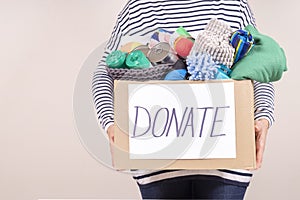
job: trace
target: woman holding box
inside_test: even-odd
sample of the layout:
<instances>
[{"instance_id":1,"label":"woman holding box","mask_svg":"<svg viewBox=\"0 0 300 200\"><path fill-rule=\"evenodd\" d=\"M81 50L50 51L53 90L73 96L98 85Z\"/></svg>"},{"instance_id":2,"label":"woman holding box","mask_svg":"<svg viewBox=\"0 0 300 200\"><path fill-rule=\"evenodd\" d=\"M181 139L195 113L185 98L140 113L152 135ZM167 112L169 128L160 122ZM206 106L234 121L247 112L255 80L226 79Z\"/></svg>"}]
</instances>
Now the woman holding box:
<instances>
[{"instance_id":1,"label":"woman holding box","mask_svg":"<svg viewBox=\"0 0 300 200\"><path fill-rule=\"evenodd\" d=\"M246 0L217 0L215 1L205 0L129 0L118 16L117 21L110 38L103 56L94 74L93 83L93 92L95 105L100 123L108 135L110 139L113 143L114 137L113 86L113 79L108 75L105 62L106 58L110 53L118 48L122 37L136 35L142 36L150 34L160 28L173 31L182 25L195 39L200 30L204 29L207 24L212 18L216 18L229 24L232 29L241 29L250 24L255 25L254 19L248 4ZM251 180L252 172L245 170L175 170L147 171L136 171L133 177L137 182L143 198L148 199L176 198L183 199L243 199L247 188ZM274 120L273 116L274 106L274 89L272 83L262 83L254 81L254 91L255 111L254 115L257 155L257 168L261 167L262 160L268 129L272 124Z\"/></svg>"}]
</instances>

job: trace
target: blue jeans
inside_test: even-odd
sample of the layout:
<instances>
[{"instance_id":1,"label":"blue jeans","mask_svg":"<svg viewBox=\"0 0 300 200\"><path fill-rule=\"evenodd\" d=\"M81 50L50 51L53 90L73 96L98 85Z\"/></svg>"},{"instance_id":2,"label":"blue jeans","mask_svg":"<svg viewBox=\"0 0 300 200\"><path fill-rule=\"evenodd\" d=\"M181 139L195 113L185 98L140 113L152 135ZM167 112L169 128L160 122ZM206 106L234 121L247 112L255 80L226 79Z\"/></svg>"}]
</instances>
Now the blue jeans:
<instances>
[{"instance_id":1,"label":"blue jeans","mask_svg":"<svg viewBox=\"0 0 300 200\"><path fill-rule=\"evenodd\" d=\"M226 181L220 178L220 180L212 179L204 179L201 177L194 176L192 177L180 177L163 180L151 183L144 185L139 185L139 186L143 199L227 199L236 199L243 200L244 196L248 186L240 186L226 183Z\"/></svg>"}]
</instances>

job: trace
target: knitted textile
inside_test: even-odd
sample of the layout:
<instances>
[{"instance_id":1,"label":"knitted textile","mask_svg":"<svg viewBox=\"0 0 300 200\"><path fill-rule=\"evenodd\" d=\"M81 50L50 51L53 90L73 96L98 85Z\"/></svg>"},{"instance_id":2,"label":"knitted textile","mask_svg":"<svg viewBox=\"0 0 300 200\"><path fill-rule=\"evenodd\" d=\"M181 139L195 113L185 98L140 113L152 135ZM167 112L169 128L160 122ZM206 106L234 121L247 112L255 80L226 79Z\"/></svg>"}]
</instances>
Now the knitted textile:
<instances>
[{"instance_id":1,"label":"knitted textile","mask_svg":"<svg viewBox=\"0 0 300 200\"><path fill-rule=\"evenodd\" d=\"M216 19L212 19L207 25L205 29L200 33L199 33L192 49L189 56L196 57L204 53L211 55L213 60L217 64L221 64L225 65L230 68L233 63L233 58L235 50L229 42L231 36L233 32L230 26L225 23L221 21Z\"/></svg>"},{"instance_id":2,"label":"knitted textile","mask_svg":"<svg viewBox=\"0 0 300 200\"><path fill-rule=\"evenodd\" d=\"M188 72L190 75L189 80L206 80L215 79L217 74L218 74L218 68L219 66L215 63L210 55L206 54L199 54L199 56L195 57L196 58L190 57L192 59L187 60L188 67L187 68Z\"/></svg>"},{"instance_id":3,"label":"knitted textile","mask_svg":"<svg viewBox=\"0 0 300 200\"><path fill-rule=\"evenodd\" d=\"M234 60L234 64L235 63L246 55L251 49L254 43L254 40L252 36L249 31L243 30L236 30L231 37L230 41L231 45L235 48Z\"/></svg>"},{"instance_id":4,"label":"knitted textile","mask_svg":"<svg viewBox=\"0 0 300 200\"><path fill-rule=\"evenodd\" d=\"M233 66L232 71L230 75L232 79L240 80L243 79L248 79L255 80L259 82L272 82L280 80L282 76L283 72L287 70L285 54L283 50L275 40L268 36L259 33L253 26L249 25L244 29L251 33L254 39L255 44L249 53L242 59Z\"/></svg>"},{"instance_id":5,"label":"knitted textile","mask_svg":"<svg viewBox=\"0 0 300 200\"><path fill-rule=\"evenodd\" d=\"M114 79L117 80L134 80L138 81L155 80L163 80L165 76L169 71L173 69L173 64L160 64L162 65L157 65L149 68L141 69L134 69L118 68L120 69L115 68L111 68L107 67L108 74Z\"/></svg>"}]
</instances>

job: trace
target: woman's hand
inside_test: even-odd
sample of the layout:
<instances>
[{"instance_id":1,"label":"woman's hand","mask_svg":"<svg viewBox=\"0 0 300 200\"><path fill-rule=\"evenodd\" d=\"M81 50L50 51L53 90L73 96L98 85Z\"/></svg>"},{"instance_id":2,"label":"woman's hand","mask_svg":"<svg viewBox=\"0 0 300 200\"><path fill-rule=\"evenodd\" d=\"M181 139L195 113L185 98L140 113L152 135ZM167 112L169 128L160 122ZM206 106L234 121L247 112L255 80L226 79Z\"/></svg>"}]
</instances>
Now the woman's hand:
<instances>
[{"instance_id":1,"label":"woman's hand","mask_svg":"<svg viewBox=\"0 0 300 200\"><path fill-rule=\"evenodd\" d=\"M107 128L107 132L110 143L114 143L114 125L110 125L108 129Z\"/></svg>"},{"instance_id":2,"label":"woman's hand","mask_svg":"<svg viewBox=\"0 0 300 200\"><path fill-rule=\"evenodd\" d=\"M268 132L269 124L268 120L264 119L259 119L261 120L255 120L255 130L256 148L256 169L257 169L261 168L262 164L264 150L266 145L267 134Z\"/></svg>"}]
</instances>

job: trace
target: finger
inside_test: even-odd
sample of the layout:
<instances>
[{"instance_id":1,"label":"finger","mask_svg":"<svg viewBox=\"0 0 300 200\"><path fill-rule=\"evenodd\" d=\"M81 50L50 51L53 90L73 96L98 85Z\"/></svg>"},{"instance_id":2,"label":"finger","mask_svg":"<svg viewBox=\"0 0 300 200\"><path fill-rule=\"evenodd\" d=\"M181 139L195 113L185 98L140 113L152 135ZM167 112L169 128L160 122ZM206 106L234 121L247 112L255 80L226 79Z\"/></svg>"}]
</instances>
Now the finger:
<instances>
[{"instance_id":1,"label":"finger","mask_svg":"<svg viewBox=\"0 0 300 200\"><path fill-rule=\"evenodd\" d=\"M261 146L257 148L256 157L256 169L257 169L261 168L262 164L263 156L263 149Z\"/></svg>"},{"instance_id":2,"label":"finger","mask_svg":"<svg viewBox=\"0 0 300 200\"><path fill-rule=\"evenodd\" d=\"M109 141L112 142L114 141L114 135L110 134L109 135Z\"/></svg>"},{"instance_id":3,"label":"finger","mask_svg":"<svg viewBox=\"0 0 300 200\"><path fill-rule=\"evenodd\" d=\"M111 136L111 140L114 144L114 135Z\"/></svg>"},{"instance_id":4,"label":"finger","mask_svg":"<svg viewBox=\"0 0 300 200\"><path fill-rule=\"evenodd\" d=\"M255 132L259 132L263 129L262 128L260 121L255 121L255 125L254 126L255 128Z\"/></svg>"},{"instance_id":5,"label":"finger","mask_svg":"<svg viewBox=\"0 0 300 200\"><path fill-rule=\"evenodd\" d=\"M255 125L255 132L259 132L261 129L258 125Z\"/></svg>"},{"instance_id":6,"label":"finger","mask_svg":"<svg viewBox=\"0 0 300 200\"><path fill-rule=\"evenodd\" d=\"M264 134L261 133L263 132L259 132L256 139L256 159L257 169L260 168L261 168L263 159L263 157L265 146L266 139Z\"/></svg>"}]
</instances>

